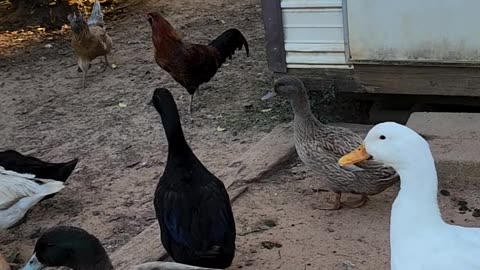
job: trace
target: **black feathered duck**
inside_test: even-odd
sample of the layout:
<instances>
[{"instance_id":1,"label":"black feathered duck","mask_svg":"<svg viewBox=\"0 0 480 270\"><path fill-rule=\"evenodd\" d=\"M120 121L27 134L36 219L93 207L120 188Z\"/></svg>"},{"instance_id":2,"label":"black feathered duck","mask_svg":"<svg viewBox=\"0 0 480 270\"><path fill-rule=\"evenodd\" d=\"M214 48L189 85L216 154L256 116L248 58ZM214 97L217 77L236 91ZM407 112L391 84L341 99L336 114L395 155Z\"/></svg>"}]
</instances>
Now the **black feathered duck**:
<instances>
[{"instance_id":1,"label":"black feathered duck","mask_svg":"<svg viewBox=\"0 0 480 270\"><path fill-rule=\"evenodd\" d=\"M76 270L114 270L113 265L106 251L97 237L78 227L66 226L56 226L45 231L37 241L35 245L34 253L22 270L40 270L49 267L59 267L64 266ZM210 269L186 265L173 262L160 262L151 262L133 266L128 269L135 270L205 270Z\"/></svg>"},{"instance_id":2,"label":"black feathered duck","mask_svg":"<svg viewBox=\"0 0 480 270\"><path fill-rule=\"evenodd\" d=\"M228 193L223 183L204 166L195 155L187 143L183 132L177 107L172 95L167 89L159 88L154 91L152 103L161 117L168 143L168 154L167 163L163 174L160 179L155 192L154 204L161 231L161 237L162 243L168 253L176 262L203 267L224 269L230 266L234 257L236 232L234 219Z\"/></svg>"}]
</instances>

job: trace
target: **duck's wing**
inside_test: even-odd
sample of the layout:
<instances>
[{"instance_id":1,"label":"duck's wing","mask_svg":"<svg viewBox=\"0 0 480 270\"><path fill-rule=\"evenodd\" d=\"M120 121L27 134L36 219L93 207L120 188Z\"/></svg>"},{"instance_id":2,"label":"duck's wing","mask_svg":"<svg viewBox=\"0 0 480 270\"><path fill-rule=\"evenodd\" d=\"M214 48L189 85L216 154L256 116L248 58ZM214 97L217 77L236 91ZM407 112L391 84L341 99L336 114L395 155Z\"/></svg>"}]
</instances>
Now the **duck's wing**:
<instances>
[{"instance_id":1,"label":"duck's wing","mask_svg":"<svg viewBox=\"0 0 480 270\"><path fill-rule=\"evenodd\" d=\"M25 215L28 210L40 201L46 196L57 192L64 188L63 182L57 181L49 181L43 184L38 184L30 179L20 177L15 175L3 174L0 173L0 230L7 229L17 223Z\"/></svg>"},{"instance_id":2,"label":"duck's wing","mask_svg":"<svg viewBox=\"0 0 480 270\"><path fill-rule=\"evenodd\" d=\"M5 168L7 170L16 172L21 173L28 173L33 174L37 177L46 179L50 179L65 182L68 178L75 168L76 164L78 163L78 159L74 159L64 163L54 163L46 162L34 157L30 156L25 156L20 153L13 150L8 150L6 151L0 152L0 166Z\"/></svg>"},{"instance_id":3,"label":"duck's wing","mask_svg":"<svg viewBox=\"0 0 480 270\"><path fill-rule=\"evenodd\" d=\"M320 148L317 155L310 155L311 168L318 167L318 170L328 175L330 180L334 182L336 187L342 187L339 191L348 192L353 192L363 194L375 194L383 190L387 187L399 180L398 176L394 170L379 162L370 160L350 166L339 166L338 159L344 155L349 153L362 144L363 140L359 135L348 129L342 127L324 126L316 130L319 130L315 139L315 147Z\"/></svg>"},{"instance_id":4,"label":"duck's wing","mask_svg":"<svg viewBox=\"0 0 480 270\"><path fill-rule=\"evenodd\" d=\"M13 203L4 209L0 209L0 230L4 230L9 228L13 226L19 222L25 215L28 210L33 206L39 202L45 195L34 195L32 196L24 197Z\"/></svg>"},{"instance_id":5,"label":"duck's wing","mask_svg":"<svg viewBox=\"0 0 480 270\"><path fill-rule=\"evenodd\" d=\"M363 143L363 139L359 135L352 131L346 128L340 127L330 127L330 132L326 132L325 143L326 141L324 148L329 151L338 158L339 158L349 153L354 150L358 147ZM386 171L388 175L394 174L393 169L389 168L386 168L386 165L380 162L373 160L366 160L361 162L354 165L344 166L342 167L345 169L352 172L356 172L366 170L380 170L382 174Z\"/></svg>"},{"instance_id":6,"label":"duck's wing","mask_svg":"<svg viewBox=\"0 0 480 270\"><path fill-rule=\"evenodd\" d=\"M63 183L57 181L36 179L34 175L28 174L20 174L12 171L8 171L0 167L0 209L5 209L23 198L39 195L47 195L58 192L60 190L64 187ZM45 184L39 184L35 181L43 182Z\"/></svg>"},{"instance_id":7,"label":"duck's wing","mask_svg":"<svg viewBox=\"0 0 480 270\"><path fill-rule=\"evenodd\" d=\"M208 248L220 248L219 252L225 252L224 247L224 243L231 242L225 239L231 238L233 244L235 237L235 225L228 195L222 183L219 181L212 181L198 190L193 191L192 194L181 193L173 191L167 191L165 195L165 200L162 206L161 222L175 243L194 250L202 250L209 253ZM195 254L201 258L202 254ZM213 254L217 251L213 249ZM206 257L210 254L204 254Z\"/></svg>"},{"instance_id":8,"label":"duck's wing","mask_svg":"<svg viewBox=\"0 0 480 270\"><path fill-rule=\"evenodd\" d=\"M324 156L321 162L322 166L321 171L329 176L330 181L334 181L334 185L338 192L350 192L359 194L374 195L384 190L395 183L399 181L399 177L393 169L388 167L381 167L374 169L355 169L347 168L338 164L338 158L331 156Z\"/></svg>"},{"instance_id":9,"label":"duck's wing","mask_svg":"<svg viewBox=\"0 0 480 270\"><path fill-rule=\"evenodd\" d=\"M340 157L349 153L359 146L364 141L359 135L352 131L346 128L330 126L326 126L321 129L323 129L322 133L318 134L317 140L323 142L322 145L323 149L330 152L336 156Z\"/></svg>"}]
</instances>

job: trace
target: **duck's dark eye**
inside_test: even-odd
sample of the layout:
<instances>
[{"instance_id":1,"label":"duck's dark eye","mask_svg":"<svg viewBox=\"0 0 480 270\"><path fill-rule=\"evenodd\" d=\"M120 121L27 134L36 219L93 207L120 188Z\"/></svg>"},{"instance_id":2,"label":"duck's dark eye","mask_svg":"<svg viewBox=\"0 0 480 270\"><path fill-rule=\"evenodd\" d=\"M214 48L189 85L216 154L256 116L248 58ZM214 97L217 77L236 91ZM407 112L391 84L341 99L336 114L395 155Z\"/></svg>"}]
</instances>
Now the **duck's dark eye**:
<instances>
[{"instance_id":1,"label":"duck's dark eye","mask_svg":"<svg viewBox=\"0 0 480 270\"><path fill-rule=\"evenodd\" d=\"M386 136L382 135L380 135L379 139L381 140L385 140L386 138Z\"/></svg>"}]
</instances>

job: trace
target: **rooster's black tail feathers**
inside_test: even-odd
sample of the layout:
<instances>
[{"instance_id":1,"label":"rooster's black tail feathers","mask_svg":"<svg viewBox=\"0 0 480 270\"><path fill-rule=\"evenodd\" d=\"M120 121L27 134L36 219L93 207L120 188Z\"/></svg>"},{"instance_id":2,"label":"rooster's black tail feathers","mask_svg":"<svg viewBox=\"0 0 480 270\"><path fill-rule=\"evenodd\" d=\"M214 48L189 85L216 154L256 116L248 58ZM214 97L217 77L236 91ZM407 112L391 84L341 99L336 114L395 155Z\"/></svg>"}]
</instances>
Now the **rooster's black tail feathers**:
<instances>
[{"instance_id":1,"label":"rooster's black tail feathers","mask_svg":"<svg viewBox=\"0 0 480 270\"><path fill-rule=\"evenodd\" d=\"M231 59L234 54L236 50L239 50L245 47L246 54L249 56L249 47L247 41L241 32L237 29L229 29L223 33L209 44L210 46L214 47L218 50L220 54L221 64L225 62L227 58Z\"/></svg>"}]
</instances>

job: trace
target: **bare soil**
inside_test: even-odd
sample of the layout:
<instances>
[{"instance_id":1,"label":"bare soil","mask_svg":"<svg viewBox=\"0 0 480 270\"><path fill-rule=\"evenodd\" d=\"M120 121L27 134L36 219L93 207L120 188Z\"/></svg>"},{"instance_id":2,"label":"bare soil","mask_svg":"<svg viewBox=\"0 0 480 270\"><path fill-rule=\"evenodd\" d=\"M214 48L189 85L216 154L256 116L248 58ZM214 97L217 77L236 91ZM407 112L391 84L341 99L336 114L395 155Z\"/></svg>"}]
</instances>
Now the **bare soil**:
<instances>
[{"instance_id":1,"label":"bare soil","mask_svg":"<svg viewBox=\"0 0 480 270\"><path fill-rule=\"evenodd\" d=\"M150 1L128 12L111 14L106 17L109 32L114 40L114 48L109 61L118 67L100 74L100 60L95 61L85 90L81 90L77 70L69 41L68 29L50 33L39 29L0 33L0 145L2 149L13 149L51 161L63 161L77 156L80 161L66 188L53 198L40 203L29 212L25 221L17 227L0 233L0 252L7 255L14 251L20 251L19 264L30 256L35 241L46 228L61 224L79 226L96 235L111 253L155 221L152 200L154 190L166 159L167 146L160 120L153 107L147 105L155 87L167 87L175 96L183 119L186 136L196 154L213 173L219 172L240 154L265 135L276 123L291 120L287 101L259 102L261 95L271 88L272 76L266 66L260 0L184 0L179 1ZM231 269L389 269L388 232L389 210L396 191L395 187L375 197L363 208L330 212L317 209L329 195L321 190L321 176L314 175L297 161L261 182L251 184L249 190L234 205L238 231L238 253ZM188 93L154 63L149 26L142 14L148 10L160 11L190 41L206 43L231 26L240 29L250 42L251 55L248 59L243 51L236 54L233 60L227 63L210 83L203 86L196 101L197 109L191 123L187 112ZM480 225L471 212L459 213L456 198L468 198L471 205L479 202L479 195L472 192L473 188L446 183L451 195L441 197L441 207L446 210L445 218L465 225Z\"/></svg>"}]
</instances>

